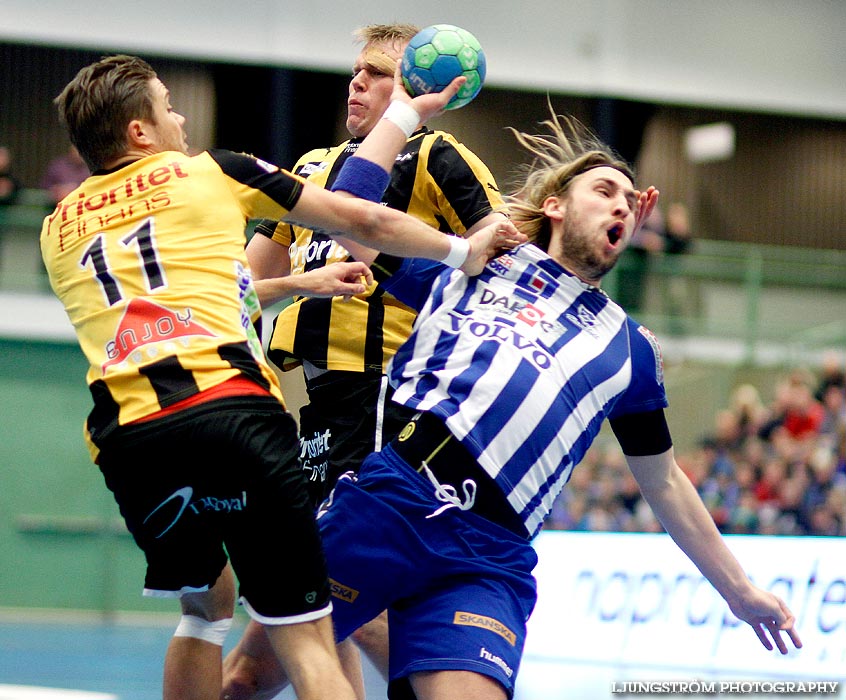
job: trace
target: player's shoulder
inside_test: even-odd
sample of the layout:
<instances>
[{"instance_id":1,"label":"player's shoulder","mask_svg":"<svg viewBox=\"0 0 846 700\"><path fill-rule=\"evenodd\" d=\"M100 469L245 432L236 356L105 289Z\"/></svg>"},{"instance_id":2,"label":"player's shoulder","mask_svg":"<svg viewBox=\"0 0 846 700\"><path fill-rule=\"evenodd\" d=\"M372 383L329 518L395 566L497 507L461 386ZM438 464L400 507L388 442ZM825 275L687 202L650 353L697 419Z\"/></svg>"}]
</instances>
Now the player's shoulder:
<instances>
[{"instance_id":1,"label":"player's shoulder","mask_svg":"<svg viewBox=\"0 0 846 700\"><path fill-rule=\"evenodd\" d=\"M333 146L314 148L302 154L296 161L295 167L312 162L317 162L329 159L335 157L345 149L349 144L349 140Z\"/></svg>"},{"instance_id":2,"label":"player's shoulder","mask_svg":"<svg viewBox=\"0 0 846 700\"><path fill-rule=\"evenodd\" d=\"M427 130L418 140L416 144L414 138L409 141L409 148L416 146L415 150L419 153L419 157L425 161L442 163L442 167L450 168L454 166L459 167L461 162L470 162L475 163L480 162L478 156L468 147L449 132L438 130Z\"/></svg>"},{"instance_id":3,"label":"player's shoulder","mask_svg":"<svg viewBox=\"0 0 846 700\"><path fill-rule=\"evenodd\" d=\"M189 157L190 161L199 167L205 164L210 166L214 164L228 175L239 174L245 171L253 172L259 170L270 172L275 172L279 170L278 166L267 162L251 154L223 149L210 149L199 154Z\"/></svg>"},{"instance_id":4,"label":"player's shoulder","mask_svg":"<svg viewBox=\"0 0 846 700\"><path fill-rule=\"evenodd\" d=\"M219 171L229 178L251 188L264 187L260 184L267 175L274 176L274 182L288 181L296 192L300 191L302 179L274 164L250 154L236 152L223 149L211 149L206 152Z\"/></svg>"},{"instance_id":5,"label":"player's shoulder","mask_svg":"<svg viewBox=\"0 0 846 700\"><path fill-rule=\"evenodd\" d=\"M292 168L292 172L304 178L311 178L311 176L318 176L329 171L329 170L338 159L342 157L349 147L349 140L332 147L323 147L312 149L299 157Z\"/></svg>"},{"instance_id":6,"label":"player's shoulder","mask_svg":"<svg viewBox=\"0 0 846 700\"><path fill-rule=\"evenodd\" d=\"M649 369L654 368L658 382L663 384L664 370L663 352L658 338L649 328L628 316L629 336L631 338L632 356L636 366L644 366Z\"/></svg>"},{"instance_id":7,"label":"player's shoulder","mask_svg":"<svg viewBox=\"0 0 846 700\"><path fill-rule=\"evenodd\" d=\"M659 343L656 335L647 327L637 320L626 314L626 321L630 335L635 335L639 338L642 338L648 344L651 346L657 346Z\"/></svg>"},{"instance_id":8,"label":"player's shoulder","mask_svg":"<svg viewBox=\"0 0 846 700\"><path fill-rule=\"evenodd\" d=\"M451 147L456 147L467 148L450 132L439 130L427 130L423 135L424 142L428 142L433 145L441 145Z\"/></svg>"}]
</instances>

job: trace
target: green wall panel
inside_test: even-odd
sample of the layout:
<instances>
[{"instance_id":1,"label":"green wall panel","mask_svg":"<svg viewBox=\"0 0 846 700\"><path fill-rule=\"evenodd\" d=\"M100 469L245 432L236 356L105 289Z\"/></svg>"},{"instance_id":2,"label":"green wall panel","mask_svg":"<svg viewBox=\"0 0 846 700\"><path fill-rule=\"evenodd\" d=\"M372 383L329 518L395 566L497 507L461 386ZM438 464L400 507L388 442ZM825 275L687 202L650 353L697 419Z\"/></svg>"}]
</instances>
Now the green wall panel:
<instances>
[{"instance_id":1,"label":"green wall panel","mask_svg":"<svg viewBox=\"0 0 846 700\"><path fill-rule=\"evenodd\" d=\"M124 527L117 508L96 466L91 462L82 437L82 425L92 403L84 379L86 363L78 346L67 344L0 339L0 606L66 608L104 611L131 610L155 612L176 609L175 602L144 599L140 594L143 584L144 561Z\"/></svg>"}]
</instances>

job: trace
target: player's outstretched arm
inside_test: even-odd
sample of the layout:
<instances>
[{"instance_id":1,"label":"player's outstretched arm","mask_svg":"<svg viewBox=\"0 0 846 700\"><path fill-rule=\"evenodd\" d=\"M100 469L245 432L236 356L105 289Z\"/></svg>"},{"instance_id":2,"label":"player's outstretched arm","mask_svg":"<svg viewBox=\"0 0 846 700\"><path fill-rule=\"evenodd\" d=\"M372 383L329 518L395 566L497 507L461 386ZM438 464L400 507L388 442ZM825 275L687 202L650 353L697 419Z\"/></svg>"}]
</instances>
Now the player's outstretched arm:
<instances>
[{"instance_id":1,"label":"player's outstretched arm","mask_svg":"<svg viewBox=\"0 0 846 700\"><path fill-rule=\"evenodd\" d=\"M364 293L373 281L373 276L368 266L362 262L336 262L303 273L255 280L254 283L261 305L268 306L284 299L301 296L323 298L338 296L348 299L356 295Z\"/></svg>"},{"instance_id":2,"label":"player's outstretched arm","mask_svg":"<svg viewBox=\"0 0 846 700\"><path fill-rule=\"evenodd\" d=\"M526 240L508 220L483 230L485 234L472 244L463 239L444 235L433 228L403 213L370 204L359 200L379 201L389 180L389 173L395 159L418 124L441 111L464 82L465 78L457 78L443 91L411 98L402 87L398 62L395 74L394 98L385 115L365 139L355 156L346 161L333 186L334 192L330 195L306 182L299 200L286 220L324 229L337 237L343 237L342 242L356 259L368 263L374 259L377 251L403 257L419 257L442 262L450 266L478 273L495 253Z\"/></svg>"},{"instance_id":3,"label":"player's outstretched arm","mask_svg":"<svg viewBox=\"0 0 846 700\"><path fill-rule=\"evenodd\" d=\"M662 454L649 456L625 456L644 497L667 532L727 602L733 614L751 626L766 649L771 650L775 646L783 655L788 651L783 632L797 649L803 645L795 628L795 617L780 598L753 585L723 539L693 485L678 465L671 448Z\"/></svg>"},{"instance_id":4,"label":"player's outstretched arm","mask_svg":"<svg viewBox=\"0 0 846 700\"><path fill-rule=\"evenodd\" d=\"M520 233L511 221L507 219L499 219L489 224L466 238L468 245L468 253L466 261L459 268L469 275L477 275L483 270L488 261L505 251L527 241L525 234Z\"/></svg>"}]
</instances>

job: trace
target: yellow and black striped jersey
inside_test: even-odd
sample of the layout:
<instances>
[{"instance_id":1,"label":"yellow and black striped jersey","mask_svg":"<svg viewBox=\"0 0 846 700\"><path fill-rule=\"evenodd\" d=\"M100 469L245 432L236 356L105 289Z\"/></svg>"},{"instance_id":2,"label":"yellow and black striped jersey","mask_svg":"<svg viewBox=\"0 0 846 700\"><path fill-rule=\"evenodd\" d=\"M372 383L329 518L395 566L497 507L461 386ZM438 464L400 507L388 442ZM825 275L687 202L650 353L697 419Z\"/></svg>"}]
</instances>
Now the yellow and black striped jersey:
<instances>
[{"instance_id":1,"label":"yellow and black striped jersey","mask_svg":"<svg viewBox=\"0 0 846 700\"><path fill-rule=\"evenodd\" d=\"M200 392L237 377L249 379L283 402L277 378L266 360L252 323L261 313L245 254L245 228L248 218L284 217L297 201L304 187L300 178L247 155L215 150L190 157L177 152L159 153L88 178L45 219L41 234L42 254L54 292L63 303L89 364L87 381L95 403L85 428L92 456L97 456L97 443L118 426L142 419Z\"/></svg>"},{"instance_id":2,"label":"yellow and black striped jersey","mask_svg":"<svg viewBox=\"0 0 846 700\"><path fill-rule=\"evenodd\" d=\"M349 300L297 297L277 315L268 351L269 358L282 369L292 369L305 359L320 369L383 372L391 358L410 333L416 313L374 284L368 291ZM462 234L485 216L502 207L502 198L491 172L475 154L449 134L424 128L414 134L397 158L382 204L407 213L444 232ZM350 258L348 252L325 233L273 221L262 221L255 230L290 248L291 274L297 274ZM322 187L330 187L346 159L357 151L362 139L354 139L329 149L316 149L302 156L293 168L295 173Z\"/></svg>"}]
</instances>

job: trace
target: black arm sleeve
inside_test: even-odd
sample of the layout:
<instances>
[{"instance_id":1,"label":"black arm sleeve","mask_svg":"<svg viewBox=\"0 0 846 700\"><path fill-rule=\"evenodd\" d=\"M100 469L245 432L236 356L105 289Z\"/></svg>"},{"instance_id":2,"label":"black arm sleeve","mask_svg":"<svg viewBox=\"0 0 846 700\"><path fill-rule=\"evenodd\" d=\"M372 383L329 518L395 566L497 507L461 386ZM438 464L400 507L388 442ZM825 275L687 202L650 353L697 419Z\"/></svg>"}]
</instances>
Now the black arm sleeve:
<instances>
[{"instance_id":1,"label":"black arm sleeve","mask_svg":"<svg viewBox=\"0 0 846 700\"><path fill-rule=\"evenodd\" d=\"M268 238L272 239L279 222L277 220L269 219L261 219L254 229L255 234L263 235Z\"/></svg>"},{"instance_id":2,"label":"black arm sleeve","mask_svg":"<svg viewBox=\"0 0 846 700\"><path fill-rule=\"evenodd\" d=\"M672 440L663 409L658 409L653 411L625 415L608 421L621 447L624 454L631 456L644 456L660 454L672 447Z\"/></svg>"}]
</instances>

